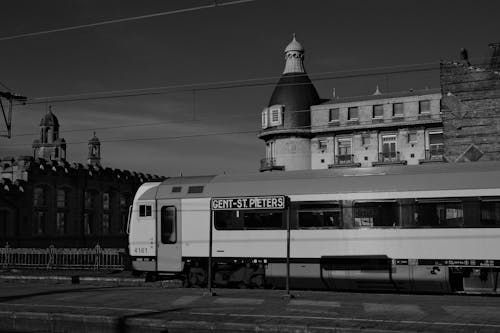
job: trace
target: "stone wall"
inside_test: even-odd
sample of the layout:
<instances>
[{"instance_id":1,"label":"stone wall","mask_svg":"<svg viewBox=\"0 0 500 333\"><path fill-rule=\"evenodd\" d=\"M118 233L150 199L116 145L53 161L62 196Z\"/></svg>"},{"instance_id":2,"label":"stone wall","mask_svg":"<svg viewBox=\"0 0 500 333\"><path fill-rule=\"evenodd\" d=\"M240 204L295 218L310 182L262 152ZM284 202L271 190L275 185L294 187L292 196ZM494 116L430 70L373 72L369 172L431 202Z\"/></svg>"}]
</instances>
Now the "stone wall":
<instances>
[{"instance_id":1,"label":"stone wall","mask_svg":"<svg viewBox=\"0 0 500 333\"><path fill-rule=\"evenodd\" d=\"M445 154L447 160L451 162L461 162L481 160L500 160L500 72L494 68L483 66L470 66L462 62L441 63L440 78L442 93L442 113Z\"/></svg>"}]
</instances>

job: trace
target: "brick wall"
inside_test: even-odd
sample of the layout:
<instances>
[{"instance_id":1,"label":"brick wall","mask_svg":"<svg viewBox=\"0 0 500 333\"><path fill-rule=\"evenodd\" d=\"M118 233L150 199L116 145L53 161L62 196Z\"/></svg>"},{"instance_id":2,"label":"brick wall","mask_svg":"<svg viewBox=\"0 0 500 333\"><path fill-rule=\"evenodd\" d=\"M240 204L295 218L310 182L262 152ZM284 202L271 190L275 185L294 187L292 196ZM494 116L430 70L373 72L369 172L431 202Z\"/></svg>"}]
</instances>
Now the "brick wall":
<instances>
[{"instance_id":1,"label":"brick wall","mask_svg":"<svg viewBox=\"0 0 500 333\"><path fill-rule=\"evenodd\" d=\"M441 63L440 76L442 99L442 114L445 154L447 160L451 162L459 162L481 160L500 160L500 72L494 69L476 66L468 66L462 63L455 62L451 63Z\"/></svg>"}]
</instances>

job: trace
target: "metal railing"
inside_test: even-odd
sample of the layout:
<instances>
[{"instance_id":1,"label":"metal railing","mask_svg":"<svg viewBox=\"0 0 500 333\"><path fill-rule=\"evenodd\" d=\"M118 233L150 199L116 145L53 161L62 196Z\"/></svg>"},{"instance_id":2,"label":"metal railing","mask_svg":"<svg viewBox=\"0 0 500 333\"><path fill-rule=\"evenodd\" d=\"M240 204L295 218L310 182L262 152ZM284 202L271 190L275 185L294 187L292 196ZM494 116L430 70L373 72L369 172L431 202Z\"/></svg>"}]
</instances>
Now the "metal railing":
<instances>
[{"instance_id":1,"label":"metal railing","mask_svg":"<svg viewBox=\"0 0 500 333\"><path fill-rule=\"evenodd\" d=\"M388 162L400 162L400 152L395 152L391 151L393 152L380 152L378 157L378 161L381 162L387 163Z\"/></svg>"},{"instance_id":2,"label":"metal railing","mask_svg":"<svg viewBox=\"0 0 500 333\"><path fill-rule=\"evenodd\" d=\"M438 145L434 146L431 146L431 149L426 149L425 152L425 160L443 160L444 156L444 146L442 145Z\"/></svg>"},{"instance_id":3,"label":"metal railing","mask_svg":"<svg viewBox=\"0 0 500 333\"><path fill-rule=\"evenodd\" d=\"M0 267L5 269L10 268L33 268L56 269L78 269L101 270L123 270L125 267L124 261L125 253L125 249L113 248L102 248L98 245L93 248L56 248L52 245L48 248L12 248L8 246L0 248Z\"/></svg>"},{"instance_id":4,"label":"metal railing","mask_svg":"<svg viewBox=\"0 0 500 333\"><path fill-rule=\"evenodd\" d=\"M262 158L260 162L260 171L271 170L282 170L285 168L282 166L278 166L276 163L276 159L274 158Z\"/></svg>"},{"instance_id":5,"label":"metal railing","mask_svg":"<svg viewBox=\"0 0 500 333\"><path fill-rule=\"evenodd\" d=\"M354 162L354 155L352 154L346 154L344 155L336 155L334 158L334 164L338 165L353 164Z\"/></svg>"}]
</instances>

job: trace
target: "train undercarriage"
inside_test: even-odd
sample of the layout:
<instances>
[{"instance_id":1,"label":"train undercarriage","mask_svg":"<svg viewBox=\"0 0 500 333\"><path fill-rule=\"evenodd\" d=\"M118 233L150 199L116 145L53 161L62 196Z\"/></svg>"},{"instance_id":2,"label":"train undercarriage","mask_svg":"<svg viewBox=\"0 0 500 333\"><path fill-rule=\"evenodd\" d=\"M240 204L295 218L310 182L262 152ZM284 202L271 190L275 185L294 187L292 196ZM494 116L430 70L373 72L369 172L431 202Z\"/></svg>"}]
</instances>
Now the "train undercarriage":
<instances>
[{"instance_id":1,"label":"train undercarriage","mask_svg":"<svg viewBox=\"0 0 500 333\"><path fill-rule=\"evenodd\" d=\"M318 262L299 262L292 260L290 264L290 285L292 289L313 290L364 291L418 293L454 293L477 294L495 294L499 293L500 267L444 265L438 261L431 262L406 260L393 260L383 257L371 257L324 257ZM212 268L212 286L218 288L259 288L282 289L286 287L286 263L255 259L214 260ZM175 274L150 271L146 273L146 280L153 281L169 275L182 279L184 287L204 288L208 286L208 258L185 259L183 272Z\"/></svg>"}]
</instances>

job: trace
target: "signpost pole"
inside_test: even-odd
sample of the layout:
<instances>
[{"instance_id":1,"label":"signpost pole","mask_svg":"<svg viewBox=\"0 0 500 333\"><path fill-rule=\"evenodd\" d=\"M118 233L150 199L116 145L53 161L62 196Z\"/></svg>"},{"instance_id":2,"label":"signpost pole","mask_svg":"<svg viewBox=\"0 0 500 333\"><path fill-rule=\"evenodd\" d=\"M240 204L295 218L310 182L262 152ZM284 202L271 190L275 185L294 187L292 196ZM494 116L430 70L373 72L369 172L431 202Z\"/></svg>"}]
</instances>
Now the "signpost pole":
<instances>
[{"instance_id":1,"label":"signpost pole","mask_svg":"<svg viewBox=\"0 0 500 333\"><path fill-rule=\"evenodd\" d=\"M290 293L290 238L291 240L290 233L291 235L290 221L289 206L286 212L287 236L286 262L286 293L285 297L290 298L294 298L294 295Z\"/></svg>"},{"instance_id":2,"label":"signpost pole","mask_svg":"<svg viewBox=\"0 0 500 333\"><path fill-rule=\"evenodd\" d=\"M210 215L209 239L209 246L208 267L208 288L207 295L210 296L215 296L216 294L212 289L212 251L213 235L212 237L213 231L213 214L214 216L213 210Z\"/></svg>"}]
</instances>

